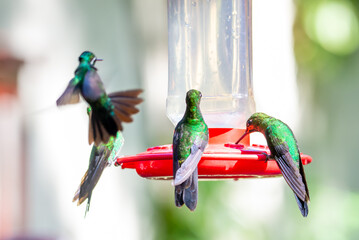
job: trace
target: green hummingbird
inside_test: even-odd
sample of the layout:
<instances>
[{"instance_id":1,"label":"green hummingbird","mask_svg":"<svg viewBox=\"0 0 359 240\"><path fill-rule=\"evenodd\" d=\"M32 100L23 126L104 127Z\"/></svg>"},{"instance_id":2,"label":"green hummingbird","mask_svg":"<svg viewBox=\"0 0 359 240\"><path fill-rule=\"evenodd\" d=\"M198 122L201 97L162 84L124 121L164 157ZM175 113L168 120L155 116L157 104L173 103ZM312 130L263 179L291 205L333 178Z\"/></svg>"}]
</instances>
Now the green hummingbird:
<instances>
[{"instance_id":1,"label":"green hummingbird","mask_svg":"<svg viewBox=\"0 0 359 240\"><path fill-rule=\"evenodd\" d=\"M266 157L267 159L271 158L275 159L281 171L283 176L287 183L293 191L298 205L301 212L304 217L308 216L308 206L307 204L310 200L308 188L297 142L291 129L284 123L280 120L262 113L254 113L247 121L246 126L246 130L236 143L237 144L248 134L254 132L260 132L265 135L266 140L271 153L271 155Z\"/></svg>"},{"instance_id":2,"label":"green hummingbird","mask_svg":"<svg viewBox=\"0 0 359 240\"><path fill-rule=\"evenodd\" d=\"M90 145L93 141L97 147L102 142L107 143L111 136L116 136L116 133L123 130L121 122L133 122L131 115L140 112L135 106L143 101L138 96L143 90L138 89L116 92L109 94L106 93L101 79L97 73L97 68L94 66L97 61L101 61L92 52L86 51L79 56L79 65L75 71L75 75L69 83L66 89L57 101L57 106L78 103L80 93L90 106L92 109L89 122L89 134L88 141Z\"/></svg>"},{"instance_id":3,"label":"green hummingbird","mask_svg":"<svg viewBox=\"0 0 359 240\"><path fill-rule=\"evenodd\" d=\"M200 91L194 90L188 90L186 97L186 105L187 105L185 113L181 121L177 125L174 132L173 141L173 176L174 180L173 184L175 187L175 203L177 207L181 207L185 203L188 208L192 211L194 211L197 205L198 193L198 170L197 166L208 143L208 128L202 116L200 109L200 102L202 95Z\"/></svg>"},{"instance_id":4,"label":"green hummingbird","mask_svg":"<svg viewBox=\"0 0 359 240\"><path fill-rule=\"evenodd\" d=\"M105 168L111 165L115 162L118 155L124 143L124 139L120 131L117 134L116 138L111 136L107 144L102 143L98 146L93 146L90 156L88 169L82 178L80 185L77 190L73 199L73 203L78 200L77 205L82 204L88 198L85 215L89 210L92 192L99 180Z\"/></svg>"}]
</instances>

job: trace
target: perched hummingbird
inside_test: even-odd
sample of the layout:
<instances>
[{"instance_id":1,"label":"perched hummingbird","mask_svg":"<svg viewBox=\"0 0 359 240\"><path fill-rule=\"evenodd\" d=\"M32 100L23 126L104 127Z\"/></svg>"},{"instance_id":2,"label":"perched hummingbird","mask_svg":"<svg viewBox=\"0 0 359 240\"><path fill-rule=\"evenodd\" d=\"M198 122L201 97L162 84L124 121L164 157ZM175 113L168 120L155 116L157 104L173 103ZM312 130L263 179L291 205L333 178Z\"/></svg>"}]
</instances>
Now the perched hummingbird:
<instances>
[{"instance_id":1,"label":"perched hummingbird","mask_svg":"<svg viewBox=\"0 0 359 240\"><path fill-rule=\"evenodd\" d=\"M78 200L77 205L82 204L88 198L87 205L85 215L89 210L92 192L100 178L104 169L108 166L112 165L121 149L124 143L124 139L121 132L117 132L116 138L111 136L107 144L103 144L103 143L98 146L93 146L90 157L88 169L82 178L81 183L77 190L73 199L73 202Z\"/></svg>"},{"instance_id":2,"label":"perched hummingbird","mask_svg":"<svg viewBox=\"0 0 359 240\"><path fill-rule=\"evenodd\" d=\"M267 156L269 158L274 158L276 161L281 171L284 178L294 193L296 198L297 203L301 212L304 217L308 216L308 211L309 193L299 149L293 133L287 125L281 121L273 117L271 117L263 113L254 113L247 121L245 132L236 143L237 144L248 134L254 132L260 132L265 135L266 140L272 156Z\"/></svg>"},{"instance_id":3,"label":"perched hummingbird","mask_svg":"<svg viewBox=\"0 0 359 240\"><path fill-rule=\"evenodd\" d=\"M188 208L193 212L196 208L198 196L198 170L197 166L208 143L208 128L202 116L199 105L200 105L200 100L202 96L200 91L194 90L188 90L186 97L186 103L187 105L185 113L181 121L177 125L174 132L173 141L173 174L175 190L175 202L177 207L181 207L185 203Z\"/></svg>"},{"instance_id":4,"label":"perched hummingbird","mask_svg":"<svg viewBox=\"0 0 359 240\"><path fill-rule=\"evenodd\" d=\"M75 71L75 76L69 83L65 91L57 101L57 106L68 104L79 103L79 92L82 96L92 108L89 123L89 143L90 145L93 141L97 147L102 142L107 143L111 136L115 136L118 131L123 129L121 122L133 122L131 115L140 112L135 106L143 101L137 96L143 91L139 89L118 92L106 94L103 84L94 66L97 61L101 61L101 59L97 59L93 53L85 50L79 57L79 65Z\"/></svg>"}]
</instances>

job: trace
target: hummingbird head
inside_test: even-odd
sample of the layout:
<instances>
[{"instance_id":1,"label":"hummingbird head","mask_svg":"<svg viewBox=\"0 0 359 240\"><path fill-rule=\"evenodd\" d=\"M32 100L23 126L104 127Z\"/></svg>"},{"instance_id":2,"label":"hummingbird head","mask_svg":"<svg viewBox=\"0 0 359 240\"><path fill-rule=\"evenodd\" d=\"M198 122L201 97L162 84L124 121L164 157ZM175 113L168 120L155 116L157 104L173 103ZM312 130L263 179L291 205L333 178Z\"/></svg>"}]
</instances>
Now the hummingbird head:
<instances>
[{"instance_id":1,"label":"hummingbird head","mask_svg":"<svg viewBox=\"0 0 359 240\"><path fill-rule=\"evenodd\" d=\"M260 132L265 131L265 128L267 127L264 126L265 122L264 120L268 118L270 118L267 114L259 112L258 113L251 114L253 115L247 120L246 127L246 132L249 132L246 134L253 132Z\"/></svg>"},{"instance_id":2,"label":"hummingbird head","mask_svg":"<svg viewBox=\"0 0 359 240\"><path fill-rule=\"evenodd\" d=\"M189 106L199 106L202 95L200 91L193 89L192 89L188 91L186 97L186 104Z\"/></svg>"},{"instance_id":3,"label":"hummingbird head","mask_svg":"<svg viewBox=\"0 0 359 240\"><path fill-rule=\"evenodd\" d=\"M94 65L96 61L102 61L102 59L98 59L92 52L88 51L84 51L79 57L79 61L80 63L86 61L84 62L89 62L92 66Z\"/></svg>"},{"instance_id":4,"label":"hummingbird head","mask_svg":"<svg viewBox=\"0 0 359 240\"><path fill-rule=\"evenodd\" d=\"M267 114L258 112L258 113L251 114L253 115L247 120L246 126L246 130L245 132L236 143L237 144L247 135L253 132L260 132L264 133L265 129L266 129L265 125L266 123L265 119L271 118Z\"/></svg>"}]
</instances>

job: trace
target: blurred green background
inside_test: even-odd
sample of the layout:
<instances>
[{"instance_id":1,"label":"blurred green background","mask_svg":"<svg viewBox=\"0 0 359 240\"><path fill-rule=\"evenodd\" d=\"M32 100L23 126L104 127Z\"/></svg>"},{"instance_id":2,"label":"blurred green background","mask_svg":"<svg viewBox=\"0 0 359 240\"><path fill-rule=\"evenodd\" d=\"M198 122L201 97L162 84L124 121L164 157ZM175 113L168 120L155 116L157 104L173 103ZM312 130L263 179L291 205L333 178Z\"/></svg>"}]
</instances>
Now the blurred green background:
<instances>
[{"instance_id":1,"label":"blurred green background","mask_svg":"<svg viewBox=\"0 0 359 240\"><path fill-rule=\"evenodd\" d=\"M282 178L232 181L207 181L199 183L199 203L195 212L175 207L172 187L169 181L153 181L139 178L134 171L111 168L106 170L94 192L89 214L83 219L85 206L77 207L71 200L87 164L90 148L87 143L87 130L86 107L84 103L57 109L54 103L72 76L79 54L84 50L91 50L104 61L96 64L108 91L140 87L146 89L142 97L146 100L140 107L141 113L134 117L134 122L125 126L124 136L127 141L121 154L127 155L139 153L148 147L170 143L174 127L166 117L167 71L167 2L163 0L110 0L106 1L64 0L2 0L0 4L0 64L14 58L24 62L19 71L16 94L2 89L0 99L0 239L278 239L359 239L359 182L357 152L359 129L356 124L358 116L359 86L359 1L319 0L276 1L253 0L253 78L257 109L278 117L293 127L301 151L312 156L313 162L305 168L311 199L308 218L302 218L293 195ZM5 73L10 67L0 68L0 79L11 79Z\"/></svg>"}]
</instances>

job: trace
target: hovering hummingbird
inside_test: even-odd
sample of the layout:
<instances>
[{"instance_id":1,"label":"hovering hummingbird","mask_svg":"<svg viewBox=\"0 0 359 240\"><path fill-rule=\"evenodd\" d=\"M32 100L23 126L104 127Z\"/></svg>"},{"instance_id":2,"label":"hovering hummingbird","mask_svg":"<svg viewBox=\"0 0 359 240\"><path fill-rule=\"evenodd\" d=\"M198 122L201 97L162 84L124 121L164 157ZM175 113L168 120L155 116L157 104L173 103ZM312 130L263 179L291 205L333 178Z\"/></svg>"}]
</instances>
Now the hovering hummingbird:
<instances>
[{"instance_id":1,"label":"hovering hummingbird","mask_svg":"<svg viewBox=\"0 0 359 240\"><path fill-rule=\"evenodd\" d=\"M103 143L98 146L93 146L90 157L88 169L82 178L81 183L77 190L73 199L73 203L78 199L77 205L82 204L88 198L85 215L89 210L92 192L99 180L105 168L111 165L116 159L124 143L124 139L121 132L117 132L116 138L111 136L107 144L103 144Z\"/></svg>"},{"instance_id":2,"label":"hovering hummingbird","mask_svg":"<svg viewBox=\"0 0 359 240\"><path fill-rule=\"evenodd\" d=\"M186 103L187 105L185 113L181 121L177 125L174 132L173 141L173 176L174 180L173 184L175 187L175 202L177 207L181 207L185 203L188 208L193 212L196 208L198 196L198 170L197 166L208 143L208 128L202 116L199 105L200 105L200 100L202 96L201 92L196 90L188 90L186 97Z\"/></svg>"},{"instance_id":3,"label":"hovering hummingbird","mask_svg":"<svg viewBox=\"0 0 359 240\"><path fill-rule=\"evenodd\" d=\"M90 145L93 141L97 147L102 142L106 144L111 136L116 136L116 134L119 130L123 130L121 122L133 122L131 115L140 112L135 106L143 101L137 96L143 91L140 89L116 92L110 94L106 94L102 81L97 72L97 68L94 67L96 61L102 61L102 59L98 59L92 52L86 51L79 56L79 65L75 71L75 76L69 83L66 89L57 101L57 106L68 104L79 103L79 93L85 99L92 109L89 122L89 134L88 141Z\"/></svg>"},{"instance_id":4,"label":"hovering hummingbird","mask_svg":"<svg viewBox=\"0 0 359 240\"><path fill-rule=\"evenodd\" d=\"M271 153L271 155L266 158L274 158L276 161L281 171L284 178L294 193L298 205L301 212L305 218L308 214L308 206L307 204L310 200L308 188L297 142L292 131L286 124L279 120L262 113L254 113L247 121L245 133L239 139L236 143L237 144L248 134L254 132L260 132L265 135L266 140Z\"/></svg>"}]
</instances>

